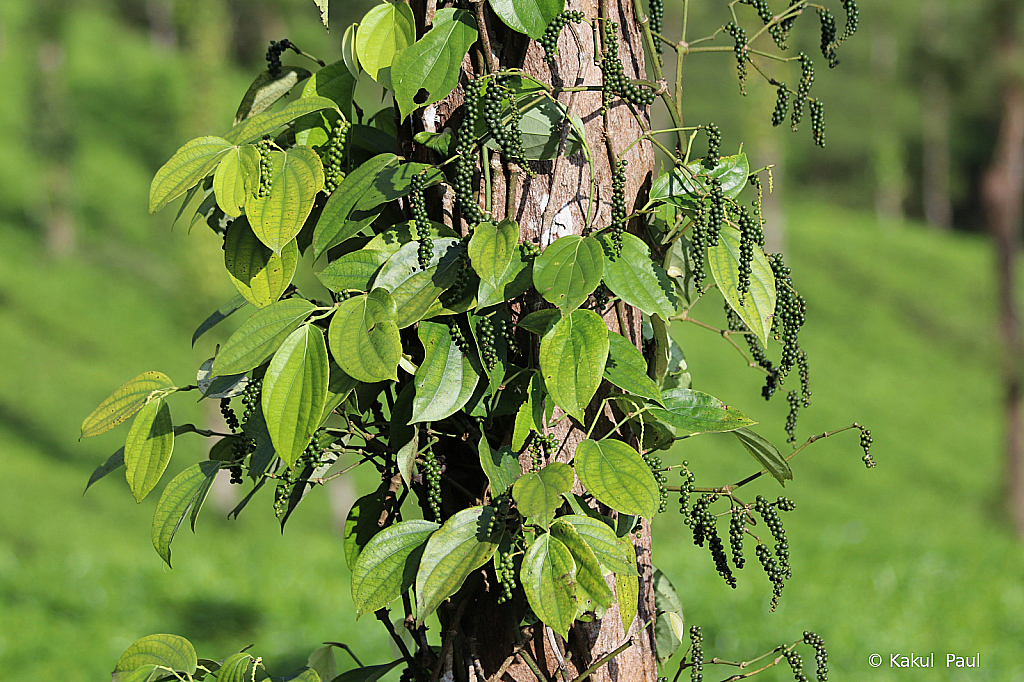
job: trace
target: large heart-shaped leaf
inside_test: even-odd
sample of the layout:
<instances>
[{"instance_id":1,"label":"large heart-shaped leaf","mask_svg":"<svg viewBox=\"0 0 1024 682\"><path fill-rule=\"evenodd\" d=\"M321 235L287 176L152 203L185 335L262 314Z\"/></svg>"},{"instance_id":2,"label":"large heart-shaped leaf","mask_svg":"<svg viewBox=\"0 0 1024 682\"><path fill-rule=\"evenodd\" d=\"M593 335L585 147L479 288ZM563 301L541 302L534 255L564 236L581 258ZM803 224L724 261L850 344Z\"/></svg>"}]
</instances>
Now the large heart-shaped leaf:
<instances>
[{"instance_id":1,"label":"large heart-shaped leaf","mask_svg":"<svg viewBox=\"0 0 1024 682\"><path fill-rule=\"evenodd\" d=\"M243 217L232 222L228 229L224 244L225 266L233 284L246 300L259 308L265 307L277 301L291 282L295 272L299 256L299 248L294 239L282 248L280 255L274 253L260 241L250 227L247 219Z\"/></svg>"},{"instance_id":2,"label":"large heart-shaped leaf","mask_svg":"<svg viewBox=\"0 0 1024 682\"><path fill-rule=\"evenodd\" d=\"M740 264L740 230L724 225L720 233L718 245L708 250L708 265L718 287L732 308L766 348L775 310L777 295L775 278L770 264L762 249L754 247L748 290L741 300L738 289Z\"/></svg>"},{"instance_id":3,"label":"large heart-shaped leaf","mask_svg":"<svg viewBox=\"0 0 1024 682\"><path fill-rule=\"evenodd\" d=\"M321 272L315 274L325 287L337 293L352 291L367 291L373 278L390 256L389 252L363 248L344 255L328 264Z\"/></svg>"},{"instance_id":4,"label":"large heart-shaped leaf","mask_svg":"<svg viewBox=\"0 0 1024 682\"><path fill-rule=\"evenodd\" d=\"M169 408L165 400L160 398L148 402L137 414L126 439L124 454L127 482L137 502L141 502L158 483L171 457L174 441L174 431Z\"/></svg>"},{"instance_id":5,"label":"large heart-shaped leaf","mask_svg":"<svg viewBox=\"0 0 1024 682\"><path fill-rule=\"evenodd\" d=\"M472 396L479 379L468 356L463 354L453 339L451 330L447 324L427 321L423 321L418 325L417 332L424 349L424 357L414 376L415 396L413 403L412 422L439 421L453 414L464 406Z\"/></svg>"},{"instance_id":6,"label":"large heart-shaped leaf","mask_svg":"<svg viewBox=\"0 0 1024 682\"><path fill-rule=\"evenodd\" d=\"M248 653L240 652L231 655L224 660L217 672L217 682L250 682L253 676L249 669L255 659Z\"/></svg>"},{"instance_id":7,"label":"large heart-shaped leaf","mask_svg":"<svg viewBox=\"0 0 1024 682\"><path fill-rule=\"evenodd\" d=\"M708 184L709 178L717 178L722 182L724 196L728 199L735 198L746 185L749 169L746 154L740 154L732 156L721 157L715 168L710 171L702 167L702 160L695 161L684 167L677 166L670 171L659 176L652 184L648 206L661 202L671 203L690 212L695 212L710 192Z\"/></svg>"},{"instance_id":8,"label":"large heart-shaped leaf","mask_svg":"<svg viewBox=\"0 0 1024 682\"><path fill-rule=\"evenodd\" d=\"M732 431L748 451L781 485L785 486L785 480L793 480L793 474L788 462L771 442L745 427Z\"/></svg>"},{"instance_id":9,"label":"large heart-shaped leaf","mask_svg":"<svg viewBox=\"0 0 1024 682\"><path fill-rule=\"evenodd\" d=\"M448 519L441 528L431 535L421 559L415 582L417 623L421 624L447 598L458 590L472 571L480 567L490 559L496 549L498 538L488 536L488 529L495 512L492 507L471 507L460 511Z\"/></svg>"},{"instance_id":10,"label":"large heart-shaped leaf","mask_svg":"<svg viewBox=\"0 0 1024 682\"><path fill-rule=\"evenodd\" d=\"M507 300L506 293L506 285L511 284L526 268L526 262L522 259L518 245L519 241L519 227L517 221L505 220L496 225L489 222L479 223L474 230L467 249L475 270L480 274L478 306L482 308ZM531 282L526 281L527 288Z\"/></svg>"},{"instance_id":11,"label":"large heart-shaped leaf","mask_svg":"<svg viewBox=\"0 0 1024 682\"><path fill-rule=\"evenodd\" d=\"M597 441L586 439L578 444L575 455L576 472L587 491L603 503L619 512L640 516L650 520L656 512L659 502L659 488L652 472L636 450L624 442L613 440Z\"/></svg>"},{"instance_id":12,"label":"large heart-shaped leaf","mask_svg":"<svg viewBox=\"0 0 1024 682\"><path fill-rule=\"evenodd\" d=\"M119 658L114 670L114 674L136 670L151 665L159 666L173 671L192 675L196 673L198 661L194 647L188 640L177 635L167 634L154 634L142 638L133 643Z\"/></svg>"},{"instance_id":13,"label":"large heart-shaped leaf","mask_svg":"<svg viewBox=\"0 0 1024 682\"><path fill-rule=\"evenodd\" d=\"M562 503L561 495L569 491L575 479L572 468L561 462L552 462L538 471L524 474L514 483L512 495L521 514L535 519L544 526L549 522L554 512Z\"/></svg>"},{"instance_id":14,"label":"large heart-shaped leaf","mask_svg":"<svg viewBox=\"0 0 1024 682\"><path fill-rule=\"evenodd\" d=\"M445 290L455 284L460 270L460 255L464 249L457 239L442 238L433 241L430 258L425 270L419 267L419 242L409 242L388 259L374 281L374 287L389 291L395 301L396 313L394 320L400 329L415 323L424 317Z\"/></svg>"},{"instance_id":15,"label":"large heart-shaped leaf","mask_svg":"<svg viewBox=\"0 0 1024 682\"><path fill-rule=\"evenodd\" d=\"M223 158L234 148L232 142L222 138L210 136L193 139L180 148L157 172L151 184L149 203L149 212L154 213L196 185L207 176L214 171Z\"/></svg>"},{"instance_id":16,"label":"large heart-shaped leaf","mask_svg":"<svg viewBox=\"0 0 1024 682\"><path fill-rule=\"evenodd\" d=\"M337 109L337 104L332 100L321 97L304 97L293 101L278 111L274 112L266 112L250 117L227 132L222 138L234 145L240 145L254 142L271 133L282 126L306 114L327 109Z\"/></svg>"},{"instance_id":17,"label":"large heart-shaped leaf","mask_svg":"<svg viewBox=\"0 0 1024 682\"><path fill-rule=\"evenodd\" d=\"M395 95L403 119L416 108L433 103L447 96L458 83L462 63L471 45L477 40L478 34L475 20L470 12L453 8L445 8L436 11L433 21L433 27L418 41L403 50L394 57L392 77ZM417 96L421 89L427 90L426 100L418 101Z\"/></svg>"},{"instance_id":18,"label":"large heart-shaped leaf","mask_svg":"<svg viewBox=\"0 0 1024 682\"><path fill-rule=\"evenodd\" d=\"M378 533L368 542L359 555L352 572L352 597L357 609L357 617L366 613L371 613L385 606L411 587L414 583L421 556L430 535L440 528L439 524L423 520L412 520L395 524Z\"/></svg>"},{"instance_id":19,"label":"large heart-shaped leaf","mask_svg":"<svg viewBox=\"0 0 1024 682\"><path fill-rule=\"evenodd\" d=\"M609 332L608 336L609 344L609 352L608 359L604 368L604 378L614 385L631 394L647 398L658 403L662 403L662 394L657 385L647 374L647 362L643 355L636 347L620 334Z\"/></svg>"},{"instance_id":20,"label":"large heart-shaped leaf","mask_svg":"<svg viewBox=\"0 0 1024 682\"><path fill-rule=\"evenodd\" d=\"M578 534L585 540L601 563L608 569L618 574L629 575L638 575L634 551L624 549L624 545L609 525L602 520L577 513L559 518L559 522L564 522L572 524Z\"/></svg>"},{"instance_id":21,"label":"large heart-shaped leaf","mask_svg":"<svg viewBox=\"0 0 1024 682\"><path fill-rule=\"evenodd\" d=\"M403 352L398 327L395 323L396 308L394 298L384 289L376 288L370 293L349 298L340 304L332 319L328 336L331 352L343 371L357 380L368 383L397 379L397 368Z\"/></svg>"},{"instance_id":22,"label":"large heart-shaped leaf","mask_svg":"<svg viewBox=\"0 0 1024 682\"><path fill-rule=\"evenodd\" d=\"M416 33L415 20L412 10L406 3L396 0L392 0L373 8L364 15L358 27L355 42L356 49L361 66L372 78L386 87L391 85L391 66L396 55L414 42Z\"/></svg>"},{"instance_id":23,"label":"large heart-shaped leaf","mask_svg":"<svg viewBox=\"0 0 1024 682\"><path fill-rule=\"evenodd\" d=\"M262 364L272 356L287 336L299 326L302 322L316 308L313 304L301 298L290 298L269 305L257 311L230 336L216 357L212 369L213 375L224 376L243 373Z\"/></svg>"},{"instance_id":24,"label":"large heart-shaped leaf","mask_svg":"<svg viewBox=\"0 0 1024 682\"><path fill-rule=\"evenodd\" d=\"M576 614L576 566L571 553L562 542L548 533L543 533L531 544L523 561L521 572L522 583L530 606L536 616L565 638Z\"/></svg>"},{"instance_id":25,"label":"large heart-shaped leaf","mask_svg":"<svg viewBox=\"0 0 1024 682\"><path fill-rule=\"evenodd\" d=\"M246 214L253 231L260 240L276 254L280 254L283 247L298 235L313 206L315 195L324 187L324 173L321 159L310 147L296 146L273 157L273 173L270 191L264 196L249 195L246 205Z\"/></svg>"},{"instance_id":26,"label":"large heart-shaped leaf","mask_svg":"<svg viewBox=\"0 0 1024 682\"><path fill-rule=\"evenodd\" d=\"M534 40L538 40L543 36L548 25L554 17L565 10L565 0L490 0L491 7L507 26L520 33L524 33Z\"/></svg>"},{"instance_id":27,"label":"large heart-shaped leaf","mask_svg":"<svg viewBox=\"0 0 1024 682\"><path fill-rule=\"evenodd\" d=\"M565 313L579 307L601 282L604 270L604 259L602 247L598 241L592 237L582 237L575 235L568 235L555 240L535 260L533 271L534 286L544 299L555 305Z\"/></svg>"},{"instance_id":28,"label":"large heart-shaped leaf","mask_svg":"<svg viewBox=\"0 0 1024 682\"><path fill-rule=\"evenodd\" d=\"M224 156L214 173L213 186L217 204L225 214L236 217L240 215L248 197L259 186L259 175L260 155L252 145L231 148Z\"/></svg>"},{"instance_id":29,"label":"large heart-shaped leaf","mask_svg":"<svg viewBox=\"0 0 1024 682\"><path fill-rule=\"evenodd\" d=\"M125 421L141 409L153 393L158 391L165 392L175 388L173 383L163 372L149 371L138 375L121 386L101 403L82 423L80 437L84 438L104 433Z\"/></svg>"},{"instance_id":30,"label":"large heart-shaped leaf","mask_svg":"<svg viewBox=\"0 0 1024 682\"><path fill-rule=\"evenodd\" d=\"M171 567L171 555L170 544L179 527L190 510L200 508L220 467L220 462L207 460L188 467L169 482L163 491L154 514L151 534L154 547L164 561Z\"/></svg>"},{"instance_id":31,"label":"large heart-shaped leaf","mask_svg":"<svg viewBox=\"0 0 1024 682\"><path fill-rule=\"evenodd\" d=\"M577 532L576 528L563 517L555 521L551 527L551 534L565 545L572 555L577 569L577 580L580 586L592 600L604 608L608 608L612 603L613 595L605 580L596 554L582 536Z\"/></svg>"},{"instance_id":32,"label":"large heart-shaped leaf","mask_svg":"<svg viewBox=\"0 0 1024 682\"><path fill-rule=\"evenodd\" d=\"M602 235L601 239L604 244L606 254L612 254L604 263L604 281L608 288L622 300L649 315L658 314L667 319L676 313L680 303L673 283L661 266L651 260L649 248L640 238L628 233L622 233L622 255L614 255L614 247L609 236Z\"/></svg>"},{"instance_id":33,"label":"large heart-shaped leaf","mask_svg":"<svg viewBox=\"0 0 1024 682\"><path fill-rule=\"evenodd\" d=\"M608 330L603 320L594 311L578 309L566 315L553 325L541 339L539 361L545 385L552 399L569 414L582 422L585 410L601 382L609 350Z\"/></svg>"},{"instance_id":34,"label":"large heart-shaped leaf","mask_svg":"<svg viewBox=\"0 0 1024 682\"><path fill-rule=\"evenodd\" d=\"M734 408L730 407L717 398L703 392L682 388L678 388L663 392L664 409L655 407L650 409L651 414L672 427L682 429L691 434L731 431L757 423Z\"/></svg>"},{"instance_id":35,"label":"large heart-shaped leaf","mask_svg":"<svg viewBox=\"0 0 1024 682\"><path fill-rule=\"evenodd\" d=\"M328 356L323 334L318 327L308 324L295 330L282 343L268 366L262 385L262 407L269 434L279 457L289 466L293 466L308 445L320 422L327 393L329 378Z\"/></svg>"},{"instance_id":36,"label":"large heart-shaped leaf","mask_svg":"<svg viewBox=\"0 0 1024 682\"><path fill-rule=\"evenodd\" d=\"M346 177L332 194L324 206L313 235L313 259L319 258L324 252L355 234L365 226L361 220L350 220L359 201L371 188L378 175L392 164L398 163L398 157L390 153L375 156L361 164Z\"/></svg>"}]
</instances>

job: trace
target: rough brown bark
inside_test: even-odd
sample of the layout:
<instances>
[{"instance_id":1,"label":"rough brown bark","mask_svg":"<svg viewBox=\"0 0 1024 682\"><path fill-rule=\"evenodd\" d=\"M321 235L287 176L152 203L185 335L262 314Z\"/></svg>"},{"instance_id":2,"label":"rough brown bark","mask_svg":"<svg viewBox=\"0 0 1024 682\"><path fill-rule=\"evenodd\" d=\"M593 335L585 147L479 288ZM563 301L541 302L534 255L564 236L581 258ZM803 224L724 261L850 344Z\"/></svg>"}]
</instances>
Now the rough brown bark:
<instances>
[{"instance_id":1,"label":"rough brown bark","mask_svg":"<svg viewBox=\"0 0 1024 682\"><path fill-rule=\"evenodd\" d=\"M1004 417L1005 421L1006 497L1007 510L1018 536L1024 537L1024 417L1021 412L1024 398L1024 348L1015 290L1017 262L1021 243L1020 233L1024 211L1024 77L1019 68L1020 38L1012 28L1005 32L998 46L997 61L1008 66L1002 92L1001 124L993 159L983 179L983 194L988 225L994 245L999 317L999 332L1003 347L1002 377Z\"/></svg>"},{"instance_id":2,"label":"rough brown bark","mask_svg":"<svg viewBox=\"0 0 1024 682\"><path fill-rule=\"evenodd\" d=\"M476 658L485 677L510 682L537 680L518 648L531 657L548 679L556 679L563 660L569 680L631 638L632 645L589 678L598 682L631 680L653 682L657 676L652 626L643 628L654 616L650 530L646 521L633 537L641 572L639 612L628 633L624 633L617 606L613 605L602 619L589 623L575 623L566 643L557 638L557 653L542 623L520 632L519 623L524 603L496 604L499 587L488 585L485 570L481 587L469 594L458 593L442 610L447 631L455 624L466 637L457 637L439 680L477 679L472 659ZM519 222L522 238L544 247L559 236L583 233L586 224L591 173L582 152L550 162L531 162L532 178L506 167L496 157L492 159L493 219L509 218ZM595 63L593 38L589 25L567 26L559 41L559 57L552 68L543 59L543 50L538 44L507 30L487 6L481 8L490 29L487 36L491 55L472 52L463 65L466 72L484 62L506 68L518 68L556 88L600 84L601 74ZM611 153L618 157L643 132L629 106L617 100L602 117L600 92L562 93L557 98L584 121L586 137L593 156L597 192L593 229L609 225L611 216ZM644 77L644 57L640 30L631 0L597 0L569 0L566 9L581 9L592 22L602 12L620 24L619 49L627 76ZM624 157L628 160L626 195L643 204L654 170L654 153L649 142L635 145ZM464 100L461 86L448 98L423 110L415 125L434 133L458 125L457 119L448 120ZM565 417L553 431L561 442L556 460L568 462L585 434L580 425ZM640 313L628 307L605 317L610 329L621 332L640 346ZM418 17L453 3L414 0L412 5ZM450 189L439 201L447 223L457 217ZM509 188L514 187L511 215L505 215ZM458 623L453 622L464 599L468 602ZM597 411L596 399L587 414L588 424ZM646 126L649 118L646 111L638 111ZM556 407L555 420L563 415Z\"/></svg>"}]
</instances>

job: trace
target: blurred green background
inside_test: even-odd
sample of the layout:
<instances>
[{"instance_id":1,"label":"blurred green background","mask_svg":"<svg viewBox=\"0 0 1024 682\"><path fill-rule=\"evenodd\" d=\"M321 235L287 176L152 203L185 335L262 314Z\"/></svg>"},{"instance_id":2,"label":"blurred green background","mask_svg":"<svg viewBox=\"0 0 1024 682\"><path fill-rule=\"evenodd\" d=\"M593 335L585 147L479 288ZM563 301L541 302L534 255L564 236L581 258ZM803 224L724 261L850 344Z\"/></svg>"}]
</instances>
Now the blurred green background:
<instances>
[{"instance_id":1,"label":"blurred green background","mask_svg":"<svg viewBox=\"0 0 1024 682\"><path fill-rule=\"evenodd\" d=\"M81 494L90 472L123 443L124 428L77 443L80 420L119 384L152 368L187 383L227 330L213 332L191 349L192 329L234 292L219 268L220 241L204 227L171 226L173 214L146 215L148 184L156 168L188 138L225 130L271 39L288 38L329 62L338 58L342 29L373 4L368 0L332 2L332 32L324 33L310 0L6 0L0 4L0 122L6 134L0 150L0 450L5 469L0 520L0 680L104 680L122 650L143 634L173 632L190 638L204 656L220 658L250 643L277 675L300 665L321 640L346 641L366 663L390 661L390 648L377 622L355 621L337 526L361 479L315 491L280 534L266 490L237 522L224 519L236 492L218 487L194 535L183 530L174 543L175 570L167 571L149 543L153 497L137 507L118 475ZM810 354L815 404L800 418L799 438L859 421L872 429L877 470L864 470L854 431L823 441L797 456L794 481L785 490L798 507L785 517L795 571L776 613L767 613L771 590L756 565L738 573L739 589L728 589L673 508L655 521L655 560L680 590L689 624L703 626L707 655L742 661L811 629L825 637L835 680L1024 680L1024 553L1003 513L1004 470L992 247L983 233L978 186L999 127L999 89L990 47L1002 4L956 0L861 0L861 31L840 49L841 65L834 73L818 58L815 90L826 102L828 147L812 147L808 121L797 134L769 127L775 91L752 78L745 101L738 92L732 53L692 56L686 63L688 123L717 122L727 151L743 140L757 164L775 163L777 190L770 203L774 248L784 248L809 311L802 343ZM762 421L761 432L782 445L785 401L762 402L759 377L716 335L692 325L672 330L686 353L695 385ZM689 460L700 485L722 485L752 472L751 460L728 435L681 442L664 460ZM726 2L693 2L690 36L709 34L727 18ZM176 423L217 424L217 409L185 398L172 404ZM936 653L935 671L890 670L888 654ZM171 473L204 456L202 438L180 436ZM792 50L817 51L817 21L811 15L798 22ZM979 669L946 671L944 654L982 655ZM722 322L719 307L708 300L693 315L713 324ZM665 32L676 36L680 15L671 0ZM756 492L773 498L781 492L772 481L759 481ZM757 679L788 680L790 673L776 668ZM724 679L730 671L705 668L705 679ZM868 667L870 653L883 654L882 668Z\"/></svg>"}]
</instances>

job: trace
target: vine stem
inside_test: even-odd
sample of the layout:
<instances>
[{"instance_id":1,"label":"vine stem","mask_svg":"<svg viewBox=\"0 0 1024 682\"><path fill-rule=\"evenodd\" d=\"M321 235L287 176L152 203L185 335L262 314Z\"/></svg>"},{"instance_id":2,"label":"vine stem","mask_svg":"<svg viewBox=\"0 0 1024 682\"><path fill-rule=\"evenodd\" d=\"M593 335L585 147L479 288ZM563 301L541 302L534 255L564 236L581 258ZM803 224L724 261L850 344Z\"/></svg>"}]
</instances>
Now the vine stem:
<instances>
[{"instance_id":1,"label":"vine stem","mask_svg":"<svg viewBox=\"0 0 1024 682\"><path fill-rule=\"evenodd\" d=\"M388 609L384 607L375 612L375 616L384 625L392 639L402 654L408 665L411 667L415 666L415 662L404 641L398 634L390 620Z\"/></svg>"},{"instance_id":2,"label":"vine stem","mask_svg":"<svg viewBox=\"0 0 1024 682\"><path fill-rule=\"evenodd\" d=\"M733 335L746 336L753 333L748 331L741 331L718 328L690 317L687 310L679 315L671 317L669 321L684 321L693 323L700 327L717 333L727 340L741 355L746 360L749 367L759 370L767 375L769 372L757 363L731 338Z\"/></svg>"},{"instance_id":3,"label":"vine stem","mask_svg":"<svg viewBox=\"0 0 1024 682\"><path fill-rule=\"evenodd\" d=\"M612 651L600 658L576 678L572 682L582 682L585 680L598 669L613 658L626 649L633 645L634 641L631 638Z\"/></svg>"},{"instance_id":4,"label":"vine stem","mask_svg":"<svg viewBox=\"0 0 1024 682\"><path fill-rule=\"evenodd\" d=\"M655 77L654 81L665 83L664 75L658 58L652 33L649 23L649 17L644 13L641 0L633 0L635 13L646 45L650 65ZM661 91L660 95L668 110L675 128L683 128L682 118L677 101L680 94L677 90L674 97L666 88ZM680 150L685 146L685 137L680 131L677 135L677 145Z\"/></svg>"}]
</instances>

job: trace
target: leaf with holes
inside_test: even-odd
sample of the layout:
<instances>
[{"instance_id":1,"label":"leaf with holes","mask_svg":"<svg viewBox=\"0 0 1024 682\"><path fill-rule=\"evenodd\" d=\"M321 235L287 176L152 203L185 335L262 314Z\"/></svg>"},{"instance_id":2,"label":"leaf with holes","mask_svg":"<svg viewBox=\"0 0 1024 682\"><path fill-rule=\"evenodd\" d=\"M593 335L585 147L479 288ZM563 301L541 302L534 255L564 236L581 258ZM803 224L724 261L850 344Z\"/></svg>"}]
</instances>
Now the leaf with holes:
<instances>
[{"instance_id":1,"label":"leaf with holes","mask_svg":"<svg viewBox=\"0 0 1024 682\"><path fill-rule=\"evenodd\" d=\"M741 298L738 290L740 263L740 232L730 226L722 226L718 245L708 250L708 265L716 283L731 307L760 341L763 347L767 347L776 305L777 294L774 273L768 260L761 248L754 247L748 292Z\"/></svg>"},{"instance_id":2,"label":"leaf with holes","mask_svg":"<svg viewBox=\"0 0 1024 682\"><path fill-rule=\"evenodd\" d=\"M174 431L169 408L165 400L161 398L149 402L138 412L130 430L125 444L124 455L126 470L126 478L136 502L141 502L158 483L171 457L174 441Z\"/></svg>"},{"instance_id":3,"label":"leaf with holes","mask_svg":"<svg viewBox=\"0 0 1024 682\"><path fill-rule=\"evenodd\" d=\"M476 22L471 13L462 9L447 8L436 11L432 28L419 40L397 54L394 59L392 77L395 95L403 119L416 108L436 102L447 96L457 84L463 61L470 47L478 38ZM416 100L421 89L428 91L424 101Z\"/></svg>"},{"instance_id":4,"label":"leaf with holes","mask_svg":"<svg viewBox=\"0 0 1024 682\"><path fill-rule=\"evenodd\" d=\"M177 150L173 156L158 170L151 184L149 203L149 213L154 213L195 186L213 171L234 146L231 141L219 137L209 136L192 140Z\"/></svg>"},{"instance_id":5,"label":"leaf with holes","mask_svg":"<svg viewBox=\"0 0 1024 682\"><path fill-rule=\"evenodd\" d=\"M328 355L322 331L318 327L308 324L295 330L282 343L268 366L262 385L262 407L268 430L278 456L289 466L293 466L307 446L320 423L327 392L329 377Z\"/></svg>"},{"instance_id":6,"label":"leaf with holes","mask_svg":"<svg viewBox=\"0 0 1024 682\"><path fill-rule=\"evenodd\" d=\"M331 321L328 337L331 353L343 371L359 381L370 383L389 380L397 380L397 368L402 355L402 346L398 327L395 322L396 310L395 299L384 289L376 288L368 294L355 296L340 303Z\"/></svg>"},{"instance_id":7,"label":"leaf with holes","mask_svg":"<svg viewBox=\"0 0 1024 682\"><path fill-rule=\"evenodd\" d=\"M584 412L600 384L608 355L609 344L607 327L599 315L589 310L577 309L562 318L549 329L540 342L539 361L545 385L552 400L579 421L583 422Z\"/></svg>"},{"instance_id":8,"label":"leaf with holes","mask_svg":"<svg viewBox=\"0 0 1024 682\"><path fill-rule=\"evenodd\" d=\"M168 392L176 387L173 383L163 372L149 371L138 375L121 386L98 406L81 424L81 438L94 436L110 430L128 419L143 407L154 392Z\"/></svg>"},{"instance_id":9,"label":"leaf with holes","mask_svg":"<svg viewBox=\"0 0 1024 682\"><path fill-rule=\"evenodd\" d=\"M296 237L313 207L315 196L324 186L324 171L319 156L310 147L296 146L285 152L273 154L273 171L270 191L263 197L249 195L246 205L246 214L253 231L259 239L276 254L280 254L283 247Z\"/></svg>"},{"instance_id":10,"label":"leaf with holes","mask_svg":"<svg viewBox=\"0 0 1024 682\"><path fill-rule=\"evenodd\" d=\"M487 533L495 512L492 507L472 507L458 512L447 520L442 527L431 536L421 559L415 582L417 625L421 624L446 599L458 590L472 571L486 563L496 550L498 537L492 538Z\"/></svg>"},{"instance_id":11,"label":"leaf with holes","mask_svg":"<svg viewBox=\"0 0 1024 682\"><path fill-rule=\"evenodd\" d=\"M562 637L566 637L576 613L576 566L571 553L563 543L549 533L543 533L531 543L522 564L521 581L530 606L535 615Z\"/></svg>"},{"instance_id":12,"label":"leaf with holes","mask_svg":"<svg viewBox=\"0 0 1024 682\"><path fill-rule=\"evenodd\" d=\"M411 8L403 2L392 0L373 8L364 15L356 32L355 45L359 61L363 69L376 81L388 88L391 84L391 68L396 55L415 42L416 29L414 16Z\"/></svg>"},{"instance_id":13,"label":"leaf with holes","mask_svg":"<svg viewBox=\"0 0 1024 682\"><path fill-rule=\"evenodd\" d=\"M233 285L246 300L261 309L277 301L291 282L299 259L299 249L295 240L288 242L281 250L280 256L273 252L260 241L250 227L247 219L243 217L232 222L228 229L224 244L224 263Z\"/></svg>"},{"instance_id":14,"label":"leaf with holes","mask_svg":"<svg viewBox=\"0 0 1024 682\"><path fill-rule=\"evenodd\" d=\"M170 568L171 564L170 544L185 517L194 506L201 506L219 470L220 462L207 460L189 467L176 476L165 488L157 505L152 524L152 542L157 552Z\"/></svg>"},{"instance_id":15,"label":"leaf with holes","mask_svg":"<svg viewBox=\"0 0 1024 682\"><path fill-rule=\"evenodd\" d=\"M663 392L664 409L655 407L650 409L651 414L666 424L693 434L731 431L757 423L712 395L689 389L677 388Z\"/></svg>"},{"instance_id":16,"label":"leaf with holes","mask_svg":"<svg viewBox=\"0 0 1024 682\"><path fill-rule=\"evenodd\" d=\"M535 260L533 271L534 286L544 299L550 302L566 313L579 307L600 283L604 273L604 255L600 243L592 237L582 237L575 235L568 235L555 240Z\"/></svg>"},{"instance_id":17,"label":"leaf with holes","mask_svg":"<svg viewBox=\"0 0 1024 682\"><path fill-rule=\"evenodd\" d=\"M649 315L657 313L667 320L678 311L680 302L673 283L662 267L651 260L649 247L639 238L629 233L622 233L622 254L606 258L604 266L604 281L608 288L622 300ZM604 243L606 255L615 251L610 237L602 235L600 239Z\"/></svg>"},{"instance_id":18,"label":"leaf with holes","mask_svg":"<svg viewBox=\"0 0 1024 682\"><path fill-rule=\"evenodd\" d=\"M424 357L414 376L415 396L413 403L412 422L422 422L439 421L453 414L464 406L472 396L479 379L468 356L464 355L452 338L452 334L447 324L422 320L418 326L417 332L424 349Z\"/></svg>"},{"instance_id":19,"label":"leaf with holes","mask_svg":"<svg viewBox=\"0 0 1024 682\"><path fill-rule=\"evenodd\" d=\"M353 569L351 583L352 597L357 609L357 618L366 613L372 613L399 597L413 585L422 555L429 537L441 526L437 523L421 520L411 520L395 524L374 535L360 553Z\"/></svg>"},{"instance_id":20,"label":"leaf with holes","mask_svg":"<svg viewBox=\"0 0 1024 682\"><path fill-rule=\"evenodd\" d=\"M561 462L552 462L538 471L526 473L516 480L512 490L513 497L521 514L532 518L545 527L549 524L554 513L562 503L561 495L569 491L575 479L572 468Z\"/></svg>"},{"instance_id":21,"label":"leaf with holes","mask_svg":"<svg viewBox=\"0 0 1024 682\"><path fill-rule=\"evenodd\" d=\"M287 336L292 333L316 307L308 301L300 298L290 298L269 305L257 311L232 334L221 348L213 364L212 371L214 375L221 376L243 373L262 364L272 356Z\"/></svg>"},{"instance_id":22,"label":"leaf with holes","mask_svg":"<svg viewBox=\"0 0 1024 682\"><path fill-rule=\"evenodd\" d=\"M659 487L650 468L635 449L623 442L614 440L595 441L587 439L580 442L576 449L575 460L576 472L587 491L603 503L617 511L643 517L650 520L658 508L659 500Z\"/></svg>"}]
</instances>

